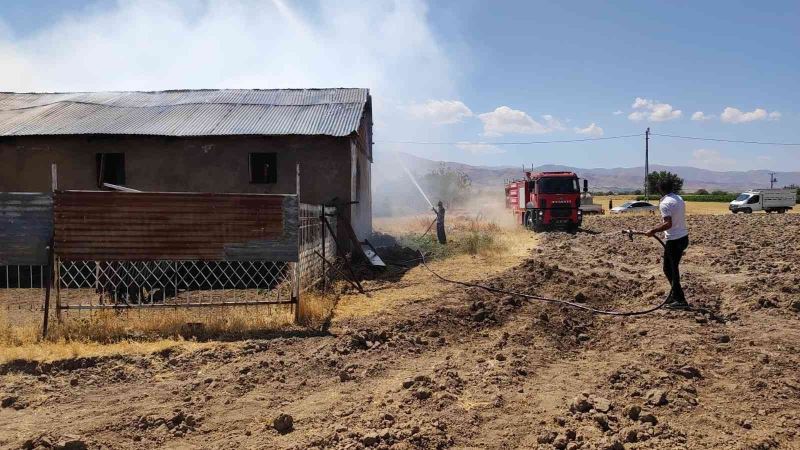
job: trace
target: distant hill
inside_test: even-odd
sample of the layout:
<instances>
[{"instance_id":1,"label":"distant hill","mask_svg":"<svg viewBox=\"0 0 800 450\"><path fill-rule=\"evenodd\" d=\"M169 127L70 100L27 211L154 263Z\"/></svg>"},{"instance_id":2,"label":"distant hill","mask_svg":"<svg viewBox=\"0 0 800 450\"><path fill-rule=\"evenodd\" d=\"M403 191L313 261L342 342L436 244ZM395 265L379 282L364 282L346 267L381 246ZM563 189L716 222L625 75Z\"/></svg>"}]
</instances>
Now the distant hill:
<instances>
[{"instance_id":1,"label":"distant hill","mask_svg":"<svg viewBox=\"0 0 800 450\"><path fill-rule=\"evenodd\" d=\"M474 166L456 162L445 162L431 160L400 152L398 155L390 154L377 155L373 169L373 188L377 194L381 182L401 181L407 177L397 161L398 156L406 164L412 173L423 174L439 167L443 164L447 167L461 171L470 176L474 185L478 188L501 187L506 179L514 179L522 177L522 167L482 166ZM702 188L709 191L718 190L737 192L753 188L769 186L769 172L765 170L735 171L715 171L685 166L650 165L650 171L665 170L676 173L684 179L684 189L689 192ZM642 188L644 167L620 168L580 168L557 165L542 165L534 168L535 171L572 171L589 180L590 190L595 191L599 190L621 192L631 191ZM775 174L780 186L793 184L800 185L800 172L779 172Z\"/></svg>"}]
</instances>

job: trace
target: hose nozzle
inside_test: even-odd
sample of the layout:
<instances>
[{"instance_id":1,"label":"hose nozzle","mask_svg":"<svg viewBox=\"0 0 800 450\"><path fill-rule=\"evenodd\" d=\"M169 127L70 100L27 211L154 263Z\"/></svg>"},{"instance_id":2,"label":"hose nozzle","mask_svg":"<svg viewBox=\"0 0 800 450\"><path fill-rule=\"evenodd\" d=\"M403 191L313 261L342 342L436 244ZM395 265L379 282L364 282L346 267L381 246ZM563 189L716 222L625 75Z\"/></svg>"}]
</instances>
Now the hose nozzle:
<instances>
[{"instance_id":1,"label":"hose nozzle","mask_svg":"<svg viewBox=\"0 0 800 450\"><path fill-rule=\"evenodd\" d=\"M636 231L632 229L624 229L623 231L622 229L622 234L627 236L631 242L632 240L633 242L633 236L636 235L643 235L647 233Z\"/></svg>"}]
</instances>

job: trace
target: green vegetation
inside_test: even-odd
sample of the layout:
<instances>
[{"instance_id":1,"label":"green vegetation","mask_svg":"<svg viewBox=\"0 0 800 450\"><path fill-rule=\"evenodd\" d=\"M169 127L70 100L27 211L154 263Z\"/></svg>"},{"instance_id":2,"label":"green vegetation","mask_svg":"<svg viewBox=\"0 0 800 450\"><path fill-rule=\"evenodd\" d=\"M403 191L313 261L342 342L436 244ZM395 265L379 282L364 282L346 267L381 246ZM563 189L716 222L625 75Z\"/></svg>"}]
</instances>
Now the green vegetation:
<instances>
[{"instance_id":1,"label":"green vegetation","mask_svg":"<svg viewBox=\"0 0 800 450\"><path fill-rule=\"evenodd\" d=\"M658 195L658 185L666 185L670 187L672 192L680 192L683 187L684 180L676 174L666 171L660 171L658 172L652 172L648 175L647 180L648 188L649 192Z\"/></svg>"},{"instance_id":2,"label":"green vegetation","mask_svg":"<svg viewBox=\"0 0 800 450\"><path fill-rule=\"evenodd\" d=\"M415 250L419 250L426 254L426 257L433 259L441 259L462 254L475 255L488 255L500 252L506 248L501 239L501 230L497 224L485 221L480 218L453 217L447 229L448 243L444 245L438 243L434 230L424 235L413 233L404 234L398 237L398 244Z\"/></svg>"}]
</instances>

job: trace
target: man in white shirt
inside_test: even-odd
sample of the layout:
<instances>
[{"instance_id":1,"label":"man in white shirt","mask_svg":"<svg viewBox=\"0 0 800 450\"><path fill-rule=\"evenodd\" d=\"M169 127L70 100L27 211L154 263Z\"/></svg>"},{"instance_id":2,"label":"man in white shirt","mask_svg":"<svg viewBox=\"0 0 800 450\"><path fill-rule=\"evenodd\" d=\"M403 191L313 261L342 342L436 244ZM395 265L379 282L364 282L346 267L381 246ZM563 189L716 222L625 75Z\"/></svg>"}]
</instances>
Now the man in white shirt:
<instances>
[{"instance_id":1,"label":"man in white shirt","mask_svg":"<svg viewBox=\"0 0 800 450\"><path fill-rule=\"evenodd\" d=\"M666 242L663 260L663 270L672 287L671 294L668 300L667 307L674 309L689 309L680 281L679 265L683 254L689 244L685 213L685 204L683 199L675 193L676 189L671 179L661 179L656 187L662 196L659 207L663 223L647 232L647 236L653 236L659 232L664 232Z\"/></svg>"}]
</instances>

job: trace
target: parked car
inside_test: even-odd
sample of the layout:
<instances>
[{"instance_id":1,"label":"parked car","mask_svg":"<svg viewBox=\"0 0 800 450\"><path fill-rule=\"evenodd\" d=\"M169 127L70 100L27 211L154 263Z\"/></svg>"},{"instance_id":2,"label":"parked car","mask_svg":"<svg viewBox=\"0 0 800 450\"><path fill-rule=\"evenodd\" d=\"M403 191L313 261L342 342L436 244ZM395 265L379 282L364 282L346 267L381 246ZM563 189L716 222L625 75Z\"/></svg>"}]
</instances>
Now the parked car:
<instances>
[{"instance_id":1,"label":"parked car","mask_svg":"<svg viewBox=\"0 0 800 450\"><path fill-rule=\"evenodd\" d=\"M793 208L796 202L796 191L792 189L762 189L747 191L741 194L734 200L730 202L729 207L730 211L735 214L739 212L746 213L751 213L755 211L763 210L768 213L774 212L783 213Z\"/></svg>"},{"instance_id":2,"label":"parked car","mask_svg":"<svg viewBox=\"0 0 800 450\"><path fill-rule=\"evenodd\" d=\"M628 213L647 212L654 212L658 210L658 207L648 202L642 201L628 201L619 206L613 208L609 211L614 214Z\"/></svg>"}]
</instances>

